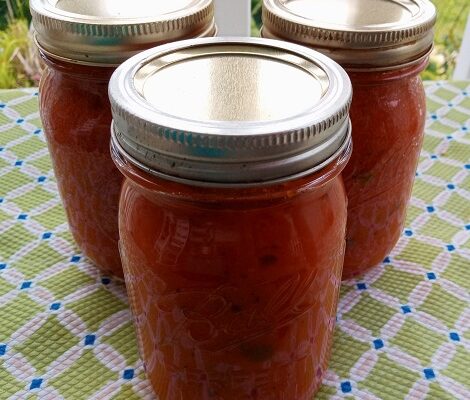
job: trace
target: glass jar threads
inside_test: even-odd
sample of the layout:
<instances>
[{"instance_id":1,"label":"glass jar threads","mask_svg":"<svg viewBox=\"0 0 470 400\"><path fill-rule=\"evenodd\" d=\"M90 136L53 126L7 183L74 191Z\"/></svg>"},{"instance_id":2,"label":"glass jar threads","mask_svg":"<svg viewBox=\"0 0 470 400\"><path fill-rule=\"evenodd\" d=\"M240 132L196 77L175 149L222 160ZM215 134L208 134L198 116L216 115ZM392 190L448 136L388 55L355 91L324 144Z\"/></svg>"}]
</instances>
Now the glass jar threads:
<instances>
[{"instance_id":1,"label":"glass jar threads","mask_svg":"<svg viewBox=\"0 0 470 400\"><path fill-rule=\"evenodd\" d=\"M419 74L425 67L433 44L433 27L436 17L434 5L427 0L316 0L312 1L296 0L264 0L262 36L286 40L304 44L330 56L346 69L352 81L354 95L350 113L353 127L354 150L350 161L343 174L349 202L348 209L347 244L343 277L348 278L358 275L382 261L395 245L404 226L407 206L410 196L419 154L422 146L425 114L425 96Z\"/></svg>"},{"instance_id":2,"label":"glass jar threads","mask_svg":"<svg viewBox=\"0 0 470 400\"><path fill-rule=\"evenodd\" d=\"M113 113L112 154L116 164L125 177L121 196L119 219L121 251L126 282L136 326L139 346L148 376L158 396L167 400L186 399L310 399L317 389L328 364L345 247L346 197L340 174L349 159L351 144L348 112L351 96L351 85L345 72L334 61L304 47L269 40L248 39L198 39L169 44L143 53L128 60L113 74L109 90Z\"/></svg>"},{"instance_id":3,"label":"glass jar threads","mask_svg":"<svg viewBox=\"0 0 470 400\"><path fill-rule=\"evenodd\" d=\"M71 231L79 247L97 266L122 278L122 269L118 249L118 230L117 221L119 193L123 179L115 167L109 155L109 126L111 122L111 113L107 93L110 76L118 64L138 52L156 45L185 38L214 35L215 31L212 0L182 0L167 2L152 2L141 0L128 2L107 0L88 1L48 0L31 0L31 9L38 47L47 66L40 85L40 112L59 190L66 212Z\"/></svg>"}]
</instances>

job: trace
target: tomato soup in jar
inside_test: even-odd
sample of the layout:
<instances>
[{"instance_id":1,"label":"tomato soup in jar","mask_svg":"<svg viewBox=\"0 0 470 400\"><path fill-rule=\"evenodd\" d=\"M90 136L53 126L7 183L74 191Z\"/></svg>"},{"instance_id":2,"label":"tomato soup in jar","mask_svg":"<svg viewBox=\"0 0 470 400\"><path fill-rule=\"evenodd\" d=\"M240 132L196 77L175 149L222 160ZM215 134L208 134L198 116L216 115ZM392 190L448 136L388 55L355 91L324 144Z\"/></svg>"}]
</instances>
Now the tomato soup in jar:
<instances>
[{"instance_id":1,"label":"tomato soup in jar","mask_svg":"<svg viewBox=\"0 0 470 400\"><path fill-rule=\"evenodd\" d=\"M162 46L132 58L117 69L110 82L110 98L113 112L112 151L114 161L125 177L121 195L119 219L121 256L141 353L148 376L159 398L169 400L246 400L308 400L316 391L328 364L344 255L347 200L340 174L349 159L351 150L349 110L351 87L347 74L334 61L305 47L263 39L212 39L193 40Z\"/></svg>"},{"instance_id":2,"label":"tomato soup in jar","mask_svg":"<svg viewBox=\"0 0 470 400\"><path fill-rule=\"evenodd\" d=\"M334 59L346 69L352 81L354 95L350 113L353 127L354 150L350 161L343 174L348 197L347 245L343 275L345 279L358 275L382 261L393 248L398 240L404 226L407 206L410 197L419 155L422 146L425 117L425 95L419 74L426 66L433 41L433 27L435 20L435 7L427 0L264 0L262 36L301 43L322 52Z\"/></svg>"},{"instance_id":3,"label":"tomato soup in jar","mask_svg":"<svg viewBox=\"0 0 470 400\"><path fill-rule=\"evenodd\" d=\"M107 92L109 80L117 65L138 52L160 44L186 38L214 35L215 30L212 0L145 1L81 0L31 0L31 9L37 42L42 56L47 66L40 84L40 112L58 186L72 234L81 250L101 269L119 277L123 276L118 249L118 202L123 178L112 161L109 152L111 113Z\"/></svg>"}]
</instances>

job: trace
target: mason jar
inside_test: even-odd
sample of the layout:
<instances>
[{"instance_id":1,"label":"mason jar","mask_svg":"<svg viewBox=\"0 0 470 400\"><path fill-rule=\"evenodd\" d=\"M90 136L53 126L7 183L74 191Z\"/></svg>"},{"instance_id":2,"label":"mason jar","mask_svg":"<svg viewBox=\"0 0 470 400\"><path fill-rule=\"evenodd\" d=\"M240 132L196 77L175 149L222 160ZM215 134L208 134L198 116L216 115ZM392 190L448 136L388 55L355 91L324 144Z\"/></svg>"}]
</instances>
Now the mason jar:
<instances>
[{"instance_id":1,"label":"mason jar","mask_svg":"<svg viewBox=\"0 0 470 400\"><path fill-rule=\"evenodd\" d=\"M334 59L346 69L352 82L354 95L350 113L353 126L354 150L350 161L343 173L348 199L347 245L343 275L345 279L358 275L379 263L389 254L398 240L404 227L407 207L410 197L419 155L422 145L426 110L425 95L419 73L426 67L433 44L433 27L436 16L435 8L429 0L317 0L313 1L293 0L264 0L262 36L300 43L315 49Z\"/></svg>"},{"instance_id":2,"label":"mason jar","mask_svg":"<svg viewBox=\"0 0 470 400\"><path fill-rule=\"evenodd\" d=\"M167 2L136 0L127 2L110 0L89 1L85 0L68 1L64 0L31 0L31 9L38 47L47 67L40 82L40 113L58 187L73 237L83 253L101 269L119 277L123 276L118 249L118 229L117 222L119 194L123 178L112 162L109 152L109 127L112 118L107 93L109 80L116 67L126 59L143 50L161 44L181 39L214 35L215 30L212 0L182 0Z\"/></svg>"},{"instance_id":3,"label":"mason jar","mask_svg":"<svg viewBox=\"0 0 470 400\"><path fill-rule=\"evenodd\" d=\"M182 41L147 51L128 60L112 75L109 91L113 114L112 157L125 178L121 195L119 218L121 256L141 353L148 376L159 399L311 400L328 365L345 248L346 195L340 174L349 159L351 148L350 125L348 113L351 96L350 81L342 68L329 58L301 46L262 39L212 39Z\"/></svg>"}]
</instances>

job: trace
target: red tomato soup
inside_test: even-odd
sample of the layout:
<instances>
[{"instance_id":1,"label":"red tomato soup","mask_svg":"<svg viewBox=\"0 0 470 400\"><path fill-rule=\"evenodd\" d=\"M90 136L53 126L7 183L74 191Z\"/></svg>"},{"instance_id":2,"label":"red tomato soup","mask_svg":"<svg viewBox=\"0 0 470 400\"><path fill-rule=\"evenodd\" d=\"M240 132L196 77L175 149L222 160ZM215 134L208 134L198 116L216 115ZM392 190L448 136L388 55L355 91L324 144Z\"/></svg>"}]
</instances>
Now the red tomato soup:
<instances>
[{"instance_id":1,"label":"red tomato soup","mask_svg":"<svg viewBox=\"0 0 470 400\"><path fill-rule=\"evenodd\" d=\"M107 92L108 82L114 69L76 65L45 58L48 66L42 78L40 88L40 103L41 117L61 197L72 233L81 250L98 266L118 276L122 276L122 268L117 246L118 240L117 219L119 195L122 183L122 179L109 156L109 124L111 120L111 113Z\"/></svg>"},{"instance_id":2,"label":"red tomato soup","mask_svg":"<svg viewBox=\"0 0 470 400\"><path fill-rule=\"evenodd\" d=\"M212 0L187 1L187 7L182 8L159 2L144 4L143 0L138 1L142 6L130 11L124 2L101 0L93 2L82 0L71 2L58 2L54 5L47 0L31 0L31 8L38 46L47 67L40 84L40 112L58 186L71 231L79 247L98 267L119 277L123 276L118 247L118 205L122 176L116 168L109 155L111 112L107 91L110 77L117 65L139 51L163 43L183 38L213 35L215 31ZM142 31L143 26L154 28ZM126 18L118 17L125 12ZM178 19L181 24L172 24Z\"/></svg>"},{"instance_id":3,"label":"red tomato soup","mask_svg":"<svg viewBox=\"0 0 470 400\"><path fill-rule=\"evenodd\" d=\"M125 180L121 196L119 219L121 251L126 282L136 326L139 345L147 374L158 397L169 400L311 399L319 386L329 360L345 247L346 195L340 174L349 159L351 149L348 113L351 89L346 73L334 62L318 53L299 46L261 39L205 39L164 46L132 58L118 69L111 80L110 91L113 113L112 155Z\"/></svg>"},{"instance_id":4,"label":"red tomato soup","mask_svg":"<svg viewBox=\"0 0 470 400\"><path fill-rule=\"evenodd\" d=\"M427 63L427 58L416 64L392 71L380 72L349 72L354 89L354 98L351 109L351 121L357 128L354 132L354 151L350 162L343 172L343 176L348 195L347 253L343 274L345 278L350 278L379 263L389 254L398 240L404 227L407 205L410 197L419 155L423 141L426 106L424 89L419 74ZM369 113L362 110L374 110Z\"/></svg>"},{"instance_id":5,"label":"red tomato soup","mask_svg":"<svg viewBox=\"0 0 470 400\"><path fill-rule=\"evenodd\" d=\"M433 39L432 29L435 19L435 7L427 0L360 0L350 5L341 0L319 0L308 2L301 0L264 0L262 36L303 43L333 58L345 68L351 78L354 94L350 113L353 129L354 152L343 176L348 198L347 246L343 274L343 279L355 277L381 262L390 252L397 242L404 226L407 206L410 197L419 155L422 146L425 114L425 96L419 74L426 66ZM358 9L368 9L367 13L356 14Z\"/></svg>"}]
</instances>

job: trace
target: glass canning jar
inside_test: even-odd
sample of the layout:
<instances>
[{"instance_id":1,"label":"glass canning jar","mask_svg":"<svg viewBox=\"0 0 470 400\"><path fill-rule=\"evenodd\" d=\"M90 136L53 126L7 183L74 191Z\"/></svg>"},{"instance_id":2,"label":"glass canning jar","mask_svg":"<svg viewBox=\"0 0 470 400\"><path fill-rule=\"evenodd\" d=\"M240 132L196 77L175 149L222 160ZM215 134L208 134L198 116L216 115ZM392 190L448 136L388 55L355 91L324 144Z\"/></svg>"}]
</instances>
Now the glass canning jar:
<instances>
[{"instance_id":1,"label":"glass canning jar","mask_svg":"<svg viewBox=\"0 0 470 400\"><path fill-rule=\"evenodd\" d=\"M351 87L347 74L333 61L305 47L262 39L199 39L162 46L132 58L117 69L110 82L110 97L113 113L111 149L114 161L125 177L119 212L120 246L127 288L136 326L139 346L148 376L157 395L162 399L287 400L307 400L316 392L328 364L344 257L347 200L340 174L349 159L351 148L349 110Z\"/></svg>"},{"instance_id":2,"label":"glass canning jar","mask_svg":"<svg viewBox=\"0 0 470 400\"><path fill-rule=\"evenodd\" d=\"M351 278L380 263L396 244L404 227L407 206L410 197L419 155L423 140L425 113L425 95L419 74L426 66L433 41L433 27L436 15L434 6L427 0L316 0L312 1L296 0L264 0L262 36L286 40L304 44L330 56L345 68L351 79L354 93L350 114L353 127L354 150L351 159L343 174L348 197L347 245L343 275L344 279Z\"/></svg>"},{"instance_id":3,"label":"glass canning jar","mask_svg":"<svg viewBox=\"0 0 470 400\"><path fill-rule=\"evenodd\" d=\"M140 51L164 43L186 38L213 35L215 31L212 0L181 0L170 2L150 2L143 0L124 2L106 0L86 1L31 0L31 9L38 47L47 67L40 84L40 113L56 179L71 231L79 247L98 267L119 277L123 276L118 249L118 202L122 179L109 154L109 127L112 117L107 93L109 80L113 71L121 62Z\"/></svg>"}]
</instances>

